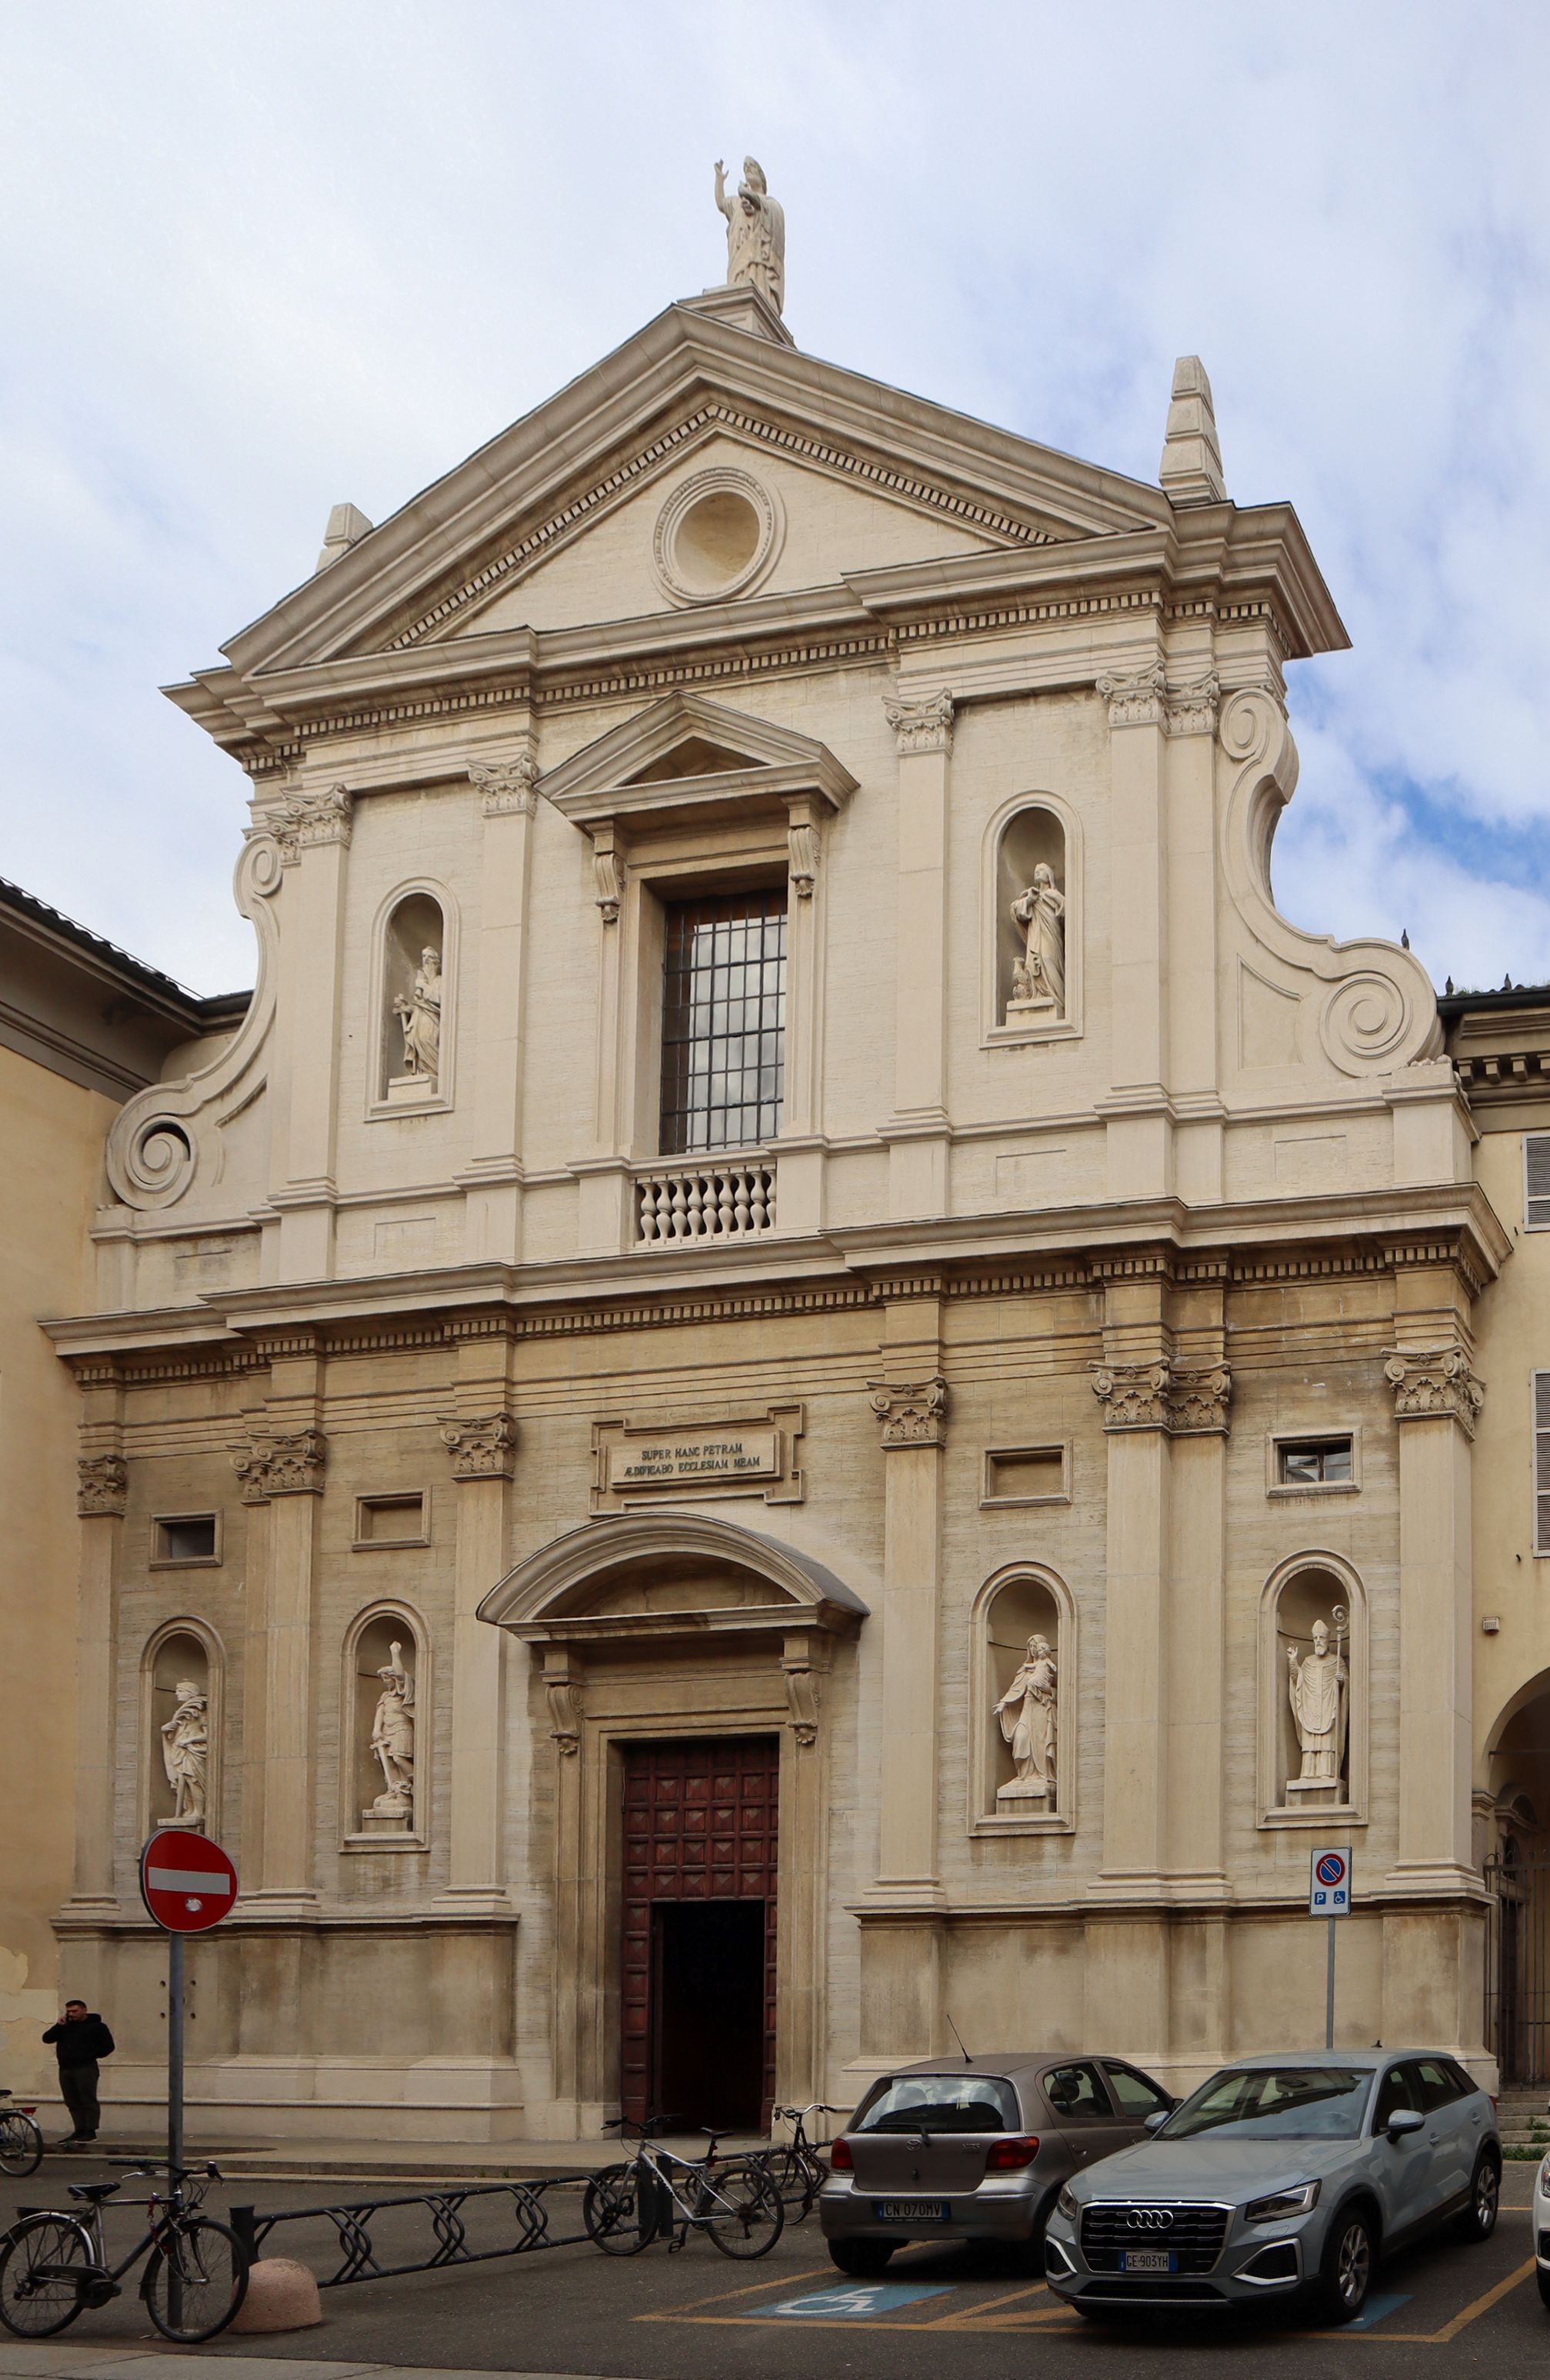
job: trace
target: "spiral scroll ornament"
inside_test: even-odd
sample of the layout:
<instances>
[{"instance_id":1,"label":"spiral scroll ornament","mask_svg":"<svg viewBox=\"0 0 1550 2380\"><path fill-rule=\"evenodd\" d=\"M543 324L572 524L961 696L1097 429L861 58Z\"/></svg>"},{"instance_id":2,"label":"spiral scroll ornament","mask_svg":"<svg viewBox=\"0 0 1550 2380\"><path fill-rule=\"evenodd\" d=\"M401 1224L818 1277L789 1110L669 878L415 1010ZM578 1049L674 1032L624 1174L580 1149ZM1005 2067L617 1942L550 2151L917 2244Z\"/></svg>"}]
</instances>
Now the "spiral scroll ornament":
<instances>
[{"instance_id":1,"label":"spiral scroll ornament","mask_svg":"<svg viewBox=\"0 0 1550 2380\"><path fill-rule=\"evenodd\" d=\"M187 1190L194 1170L194 1148L186 1126L171 1117L152 1115L139 1126L119 1156L123 1172L142 1204L170 1205Z\"/></svg>"},{"instance_id":2,"label":"spiral scroll ornament","mask_svg":"<svg viewBox=\"0 0 1550 2380\"><path fill-rule=\"evenodd\" d=\"M1410 1008L1400 986L1386 976L1368 970L1347 977L1333 989L1326 1002L1318 1026L1326 1053L1343 1073L1353 1075L1391 1071L1398 1062L1411 1026Z\"/></svg>"}]
</instances>

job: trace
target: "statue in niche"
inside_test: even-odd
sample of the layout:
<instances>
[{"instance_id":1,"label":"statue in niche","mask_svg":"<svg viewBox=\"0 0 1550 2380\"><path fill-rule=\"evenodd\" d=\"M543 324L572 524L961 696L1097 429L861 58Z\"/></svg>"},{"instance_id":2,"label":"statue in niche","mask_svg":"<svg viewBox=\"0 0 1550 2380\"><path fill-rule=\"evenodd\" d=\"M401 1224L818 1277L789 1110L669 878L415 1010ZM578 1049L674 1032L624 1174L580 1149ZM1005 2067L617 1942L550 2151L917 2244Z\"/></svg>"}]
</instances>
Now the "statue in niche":
<instances>
[{"instance_id":1,"label":"statue in niche","mask_svg":"<svg viewBox=\"0 0 1550 2380\"><path fill-rule=\"evenodd\" d=\"M1011 903L1011 915L1023 935L1023 955L1014 963L1012 993L1007 1014L1050 1009L1058 1015L1063 1014L1065 1002L1065 900L1057 886L1052 868L1042 860L1035 866L1033 882Z\"/></svg>"},{"instance_id":2,"label":"statue in niche","mask_svg":"<svg viewBox=\"0 0 1550 2380\"><path fill-rule=\"evenodd\" d=\"M434 1091L439 1078L442 985L440 953L432 946L422 950L410 997L397 996L393 1004L403 1029L405 1076L398 1078Z\"/></svg>"},{"instance_id":3,"label":"statue in niche","mask_svg":"<svg viewBox=\"0 0 1550 2380\"><path fill-rule=\"evenodd\" d=\"M371 1751L383 1771L384 1791L374 1799L369 1816L407 1821L413 1817L415 1747L415 1677L402 1666L400 1643L391 1644L389 1664L377 1670L383 1688L374 1713L371 1734Z\"/></svg>"},{"instance_id":4,"label":"statue in niche","mask_svg":"<svg viewBox=\"0 0 1550 2380\"><path fill-rule=\"evenodd\" d=\"M1034 1801L1054 1807L1057 1734L1058 1666L1047 1637L1035 1633L1027 1640L1024 1658L1008 1690L995 1706L1002 1732L1011 1746L1016 1773L1013 1780L999 1787L996 1801L1002 1805Z\"/></svg>"},{"instance_id":5,"label":"statue in niche","mask_svg":"<svg viewBox=\"0 0 1550 2380\"><path fill-rule=\"evenodd\" d=\"M1333 1613L1335 1642L1331 1648L1329 1625L1321 1619L1313 1622L1313 1652L1301 1658L1296 1643L1289 1645L1289 1695L1302 1755L1301 1776L1287 1782L1288 1799L1339 1802L1348 1716L1348 1670L1342 1656L1347 1613L1338 1606Z\"/></svg>"},{"instance_id":6,"label":"statue in niche","mask_svg":"<svg viewBox=\"0 0 1550 2380\"><path fill-rule=\"evenodd\" d=\"M747 284L758 290L780 314L783 305L784 223L782 207L769 196L764 172L755 159L744 159L744 179L732 198L726 191L724 161L715 163L716 204L727 220L728 259L727 285Z\"/></svg>"},{"instance_id":7,"label":"statue in niche","mask_svg":"<svg viewBox=\"0 0 1550 2380\"><path fill-rule=\"evenodd\" d=\"M164 1770L175 1799L169 1824L202 1831L207 1804L208 1733L208 1700L205 1692L196 1682L185 1680L176 1683L176 1711L160 1729Z\"/></svg>"}]
</instances>

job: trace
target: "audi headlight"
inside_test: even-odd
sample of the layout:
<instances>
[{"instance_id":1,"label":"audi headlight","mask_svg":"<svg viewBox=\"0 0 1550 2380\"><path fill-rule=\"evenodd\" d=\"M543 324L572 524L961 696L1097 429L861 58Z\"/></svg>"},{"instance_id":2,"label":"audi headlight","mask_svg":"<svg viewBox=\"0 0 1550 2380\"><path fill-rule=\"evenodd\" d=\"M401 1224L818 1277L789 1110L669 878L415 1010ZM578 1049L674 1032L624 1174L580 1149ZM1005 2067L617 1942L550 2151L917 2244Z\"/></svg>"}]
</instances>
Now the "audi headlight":
<instances>
[{"instance_id":1,"label":"audi headlight","mask_svg":"<svg viewBox=\"0 0 1550 2380\"><path fill-rule=\"evenodd\" d=\"M1245 2219L1251 2223L1278 2221L1307 2214L1317 2204L1320 2191L1320 2181L1314 2180L1292 2189L1269 2195L1249 2204L1245 2210Z\"/></svg>"},{"instance_id":2,"label":"audi headlight","mask_svg":"<svg viewBox=\"0 0 1550 2380\"><path fill-rule=\"evenodd\" d=\"M1079 2211L1078 2204L1068 2183L1061 2189L1057 2201L1057 2210L1063 2218L1074 2225L1077 2221Z\"/></svg>"},{"instance_id":3,"label":"audi headlight","mask_svg":"<svg viewBox=\"0 0 1550 2380\"><path fill-rule=\"evenodd\" d=\"M1538 2177L1538 2189L1541 2194L1550 2195L1550 2154L1543 2159Z\"/></svg>"}]
</instances>

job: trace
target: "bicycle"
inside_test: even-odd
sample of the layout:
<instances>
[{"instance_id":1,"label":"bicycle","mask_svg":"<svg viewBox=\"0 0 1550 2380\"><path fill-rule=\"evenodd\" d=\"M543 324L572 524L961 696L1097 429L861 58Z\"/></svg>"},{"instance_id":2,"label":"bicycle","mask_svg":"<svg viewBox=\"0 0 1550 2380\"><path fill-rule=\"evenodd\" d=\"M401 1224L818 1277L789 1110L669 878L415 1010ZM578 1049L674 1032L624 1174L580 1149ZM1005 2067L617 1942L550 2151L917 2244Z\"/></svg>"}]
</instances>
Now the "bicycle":
<instances>
[{"instance_id":1,"label":"bicycle","mask_svg":"<svg viewBox=\"0 0 1550 2380\"><path fill-rule=\"evenodd\" d=\"M34 2120L35 2104L0 2107L0 2172L15 2176L26 2176L36 2170L43 2154L43 2141L42 2131ZM0 2101L9 2100L12 2095L7 2091L0 2089Z\"/></svg>"},{"instance_id":2,"label":"bicycle","mask_svg":"<svg viewBox=\"0 0 1550 2380\"><path fill-rule=\"evenodd\" d=\"M785 2209L779 2190L754 2156L718 2160L718 2136L711 2132L706 2155L696 2159L681 2156L651 2138L674 2119L660 2117L636 2126L627 2119L615 2119L607 2129L636 2130L638 2142L626 2162L599 2169L587 2183L582 2216L589 2238L604 2253L636 2255L665 2232L671 2252L684 2248L691 2228L705 2230L721 2253L738 2260L767 2255L781 2235Z\"/></svg>"},{"instance_id":3,"label":"bicycle","mask_svg":"<svg viewBox=\"0 0 1550 2380\"><path fill-rule=\"evenodd\" d=\"M817 2154L817 2145L807 2138L805 2119L818 2114L847 2115L850 2109L813 2102L805 2108L773 2107L770 2122L787 2120L794 2127L790 2140L755 2154L779 2192L784 2203L801 2206L794 2218L798 2223L808 2216L829 2171Z\"/></svg>"},{"instance_id":4,"label":"bicycle","mask_svg":"<svg viewBox=\"0 0 1550 2380\"><path fill-rule=\"evenodd\" d=\"M103 2238L103 2206L123 2186L117 2180L68 2185L69 2194L88 2211L30 2209L0 2240L0 2322L16 2337L39 2339L62 2332L84 2309L101 2307L121 2293L120 2280L143 2255L149 2257L140 2290L151 2321L163 2337L183 2343L199 2343L224 2331L244 2301L249 2260L230 2227L200 2212L208 2181L222 2179L212 2163L197 2181L191 2168L137 2163L127 2179L167 2172L166 2193L134 2202L150 2209L149 2228L119 2265L109 2266Z\"/></svg>"}]
</instances>

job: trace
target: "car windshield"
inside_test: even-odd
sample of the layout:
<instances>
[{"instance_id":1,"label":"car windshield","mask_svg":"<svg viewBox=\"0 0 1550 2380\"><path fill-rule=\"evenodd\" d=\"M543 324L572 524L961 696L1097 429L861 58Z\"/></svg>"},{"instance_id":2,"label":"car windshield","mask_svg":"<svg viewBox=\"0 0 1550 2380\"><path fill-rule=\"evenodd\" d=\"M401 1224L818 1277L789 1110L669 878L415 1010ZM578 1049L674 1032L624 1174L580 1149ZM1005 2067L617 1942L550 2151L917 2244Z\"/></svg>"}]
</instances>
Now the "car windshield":
<instances>
[{"instance_id":1,"label":"car windshield","mask_svg":"<svg viewBox=\"0 0 1550 2380\"><path fill-rule=\"evenodd\" d=\"M1239 2138L1293 2138L1354 2139L1359 2136L1373 2074L1368 2070L1316 2066L1289 2066L1276 2069L1228 2070L1210 2079L1179 2107L1157 2133L1164 2140L1185 2139L1208 2131Z\"/></svg>"},{"instance_id":2,"label":"car windshield","mask_svg":"<svg viewBox=\"0 0 1550 2380\"><path fill-rule=\"evenodd\" d=\"M897 2131L1011 2132L1020 2127L1011 2085L997 2078L950 2074L883 2078L863 2103L849 2129L854 2132Z\"/></svg>"}]
</instances>

